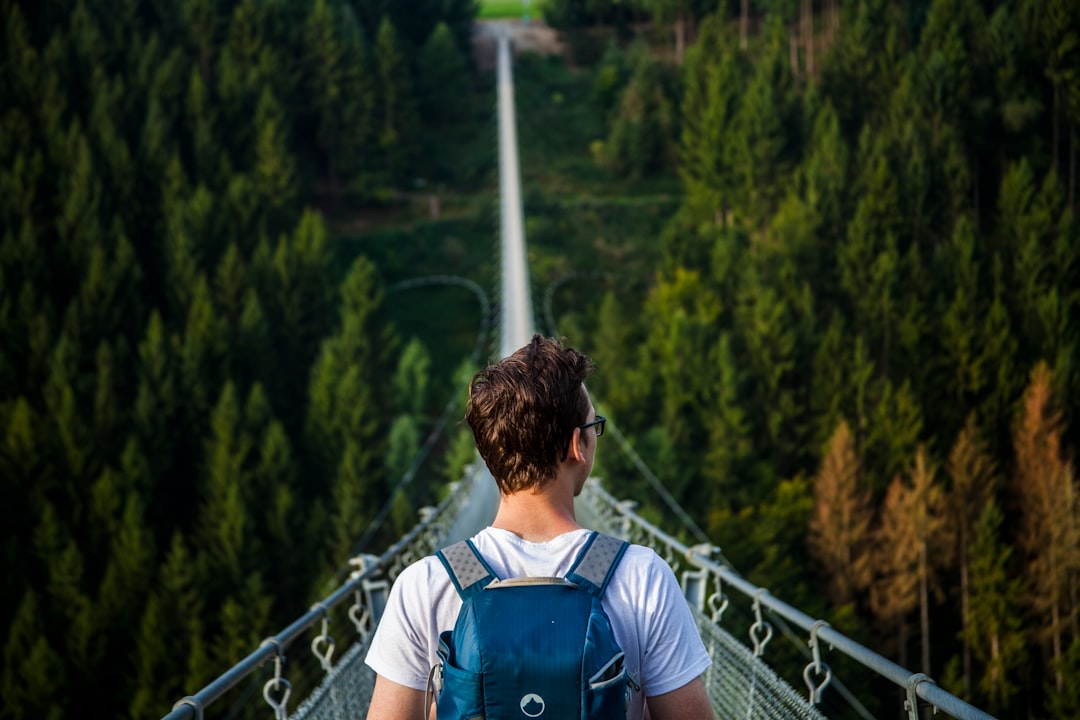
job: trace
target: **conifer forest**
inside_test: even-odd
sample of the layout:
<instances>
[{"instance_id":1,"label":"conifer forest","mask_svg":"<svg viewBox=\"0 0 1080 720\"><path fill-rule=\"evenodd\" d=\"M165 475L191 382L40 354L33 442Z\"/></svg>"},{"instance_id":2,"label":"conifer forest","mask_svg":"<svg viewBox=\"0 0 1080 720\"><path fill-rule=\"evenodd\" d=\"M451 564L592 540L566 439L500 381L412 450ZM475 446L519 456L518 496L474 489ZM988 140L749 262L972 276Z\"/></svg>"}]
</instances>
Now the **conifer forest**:
<instances>
[{"instance_id":1,"label":"conifer forest","mask_svg":"<svg viewBox=\"0 0 1080 720\"><path fill-rule=\"evenodd\" d=\"M589 385L596 404L744 577L1000 718L1080 718L1080 224L1076 221L1080 109L1080 3L1061 0L533 0L534 13L559 35L557 54L519 53L515 65L526 227L538 328L583 349L599 366ZM464 379L491 350L474 296L460 289L406 288L420 276L456 275L495 292L497 209L493 79L474 25L483 3L458 0L0 0L0 697L0 718L160 717L305 611L347 572L349 555L384 551L472 460L471 436L461 424ZM598 449L596 471L609 491L663 523L669 511L614 442ZM844 679L879 717L897 716L874 683ZM267 717L258 694L215 709L218 717ZM455 413L438 438L426 444L445 406Z\"/></svg>"}]
</instances>

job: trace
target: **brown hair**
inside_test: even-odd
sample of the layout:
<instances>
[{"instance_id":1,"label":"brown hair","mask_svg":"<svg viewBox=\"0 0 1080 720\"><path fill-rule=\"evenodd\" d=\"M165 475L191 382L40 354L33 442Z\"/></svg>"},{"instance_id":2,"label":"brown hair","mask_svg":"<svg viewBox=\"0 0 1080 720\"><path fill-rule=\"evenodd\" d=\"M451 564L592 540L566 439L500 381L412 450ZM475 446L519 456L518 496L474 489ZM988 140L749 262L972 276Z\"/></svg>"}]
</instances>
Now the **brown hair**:
<instances>
[{"instance_id":1,"label":"brown hair","mask_svg":"<svg viewBox=\"0 0 1080 720\"><path fill-rule=\"evenodd\" d=\"M506 358L476 373L471 380L465 418L472 430L478 451L492 473L502 493L509 494L532 488L539 488L554 478L559 461L564 457L574 428L588 421L589 401L582 389L584 380L595 369L592 361L581 353L557 340L534 334L530 343Z\"/></svg>"}]
</instances>

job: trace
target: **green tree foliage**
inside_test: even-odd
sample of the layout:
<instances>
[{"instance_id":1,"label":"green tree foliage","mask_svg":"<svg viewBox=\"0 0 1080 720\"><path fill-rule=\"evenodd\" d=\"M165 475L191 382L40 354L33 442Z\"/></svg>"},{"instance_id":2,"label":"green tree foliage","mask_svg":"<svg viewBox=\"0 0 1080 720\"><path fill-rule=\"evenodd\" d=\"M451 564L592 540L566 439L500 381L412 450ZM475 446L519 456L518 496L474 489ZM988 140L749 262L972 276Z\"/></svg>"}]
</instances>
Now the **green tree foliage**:
<instances>
[{"instance_id":1,"label":"green tree foliage","mask_svg":"<svg viewBox=\"0 0 1080 720\"><path fill-rule=\"evenodd\" d=\"M703 19L678 81L677 168L684 194L662 235L663 254L651 283L617 311L606 300L582 330L604 340L596 356L619 365L611 389L596 381L615 423L712 535L736 533L764 513L785 477L843 477L828 440L845 417L850 421L844 457L857 458L861 537L881 537L876 576L836 588L838 569L800 585L826 595L841 615L893 627L882 646L890 653L923 651L916 665L951 668L965 692L1009 714L1025 703L1035 715L1067 707L1075 669L1067 654L1077 630L1072 536L1077 432L1077 226L1074 218L1073 127L1065 88L1072 83L1076 12L1062 4L944 0L905 6L870 0L809 18L810 29L828 23L828 46L811 63L807 36L794 35L797 3L770 3L756 36L742 41L726 7ZM1043 359L1054 371L1045 393L1060 399L1042 414L1044 429L1018 440L1024 378ZM596 104L610 110L605 152L623 120L617 102L620 55L610 49L597 71ZM849 568L826 553L827 502L816 493L808 547L815 564ZM990 627L987 613L1002 609L1027 609L1014 625ZM756 565L761 554L749 544L727 542L730 557ZM1025 666L1015 638L1029 638L1046 662ZM993 503L1008 514L979 537L982 509ZM568 21L589 22L585 4L559 3ZM999 475L1018 478L1008 499L993 481ZM918 607L922 643L895 636L912 631ZM949 459L936 474L931 458L951 448ZM959 635L959 643L926 641L928 622L935 638ZM621 470L620 461L600 457L603 473ZM976 564L982 576L984 599L974 598ZM1038 594L1011 591L1018 577ZM1061 500L1039 511L1038 496ZM1016 545L1012 561L999 548ZM671 171L662 163L644 174Z\"/></svg>"},{"instance_id":2,"label":"green tree foliage","mask_svg":"<svg viewBox=\"0 0 1080 720\"><path fill-rule=\"evenodd\" d=\"M341 294L338 288L355 252L337 253L317 207L333 206L344 189L362 205L417 174L415 119L394 110L400 140L392 176L377 148L375 37L384 4L269 2L116 2L107 8L82 1L0 2L0 434L1 524L4 717L64 717L74 712L74 698L92 696L106 715L163 715L175 699L198 688L308 602L316 577L326 566L328 511L335 491L363 497L342 547L354 544L386 490L378 421L393 414L384 360L395 353L373 266L362 260ZM438 61L442 97L467 97L473 89L472 67L465 59L474 4L456 0L387 8L407 39L397 42L393 78L396 108L414 107L419 68L411 63L413 48L429 47ZM303 430L319 402L310 385L323 344L334 345L327 391L343 398L334 413L336 453L328 465Z\"/></svg>"},{"instance_id":3,"label":"green tree foliage","mask_svg":"<svg viewBox=\"0 0 1080 720\"><path fill-rule=\"evenodd\" d=\"M662 65L641 47L634 53L633 70L629 82L622 95L610 135L604 143L601 155L604 162L621 175L637 177L667 165L673 156L673 139L675 135L676 121L673 103L669 96Z\"/></svg>"},{"instance_id":4,"label":"green tree foliage","mask_svg":"<svg viewBox=\"0 0 1080 720\"><path fill-rule=\"evenodd\" d=\"M378 133L373 117L373 89L371 65L365 54L365 42L357 19L349 5L318 0L311 7L303 29L303 77L311 102L309 110L311 117L304 125L319 149L320 163L324 167L333 192L339 192L342 185L361 182L359 169L378 160L371 146ZM409 90L401 87L400 92L406 96ZM377 85L377 92L381 93L383 88ZM369 174L375 169L368 165Z\"/></svg>"},{"instance_id":5,"label":"green tree foliage","mask_svg":"<svg viewBox=\"0 0 1080 720\"><path fill-rule=\"evenodd\" d=\"M384 17L378 27L374 49L374 74L376 79L375 136L383 171L387 180L392 183L398 183L407 178L404 171L410 163L418 127L417 107L413 93L413 83L409 74L406 56L394 24L388 17Z\"/></svg>"},{"instance_id":6,"label":"green tree foliage","mask_svg":"<svg viewBox=\"0 0 1080 720\"><path fill-rule=\"evenodd\" d=\"M394 403L398 413L410 415L418 420L422 418L426 408L427 392L432 361L429 352L415 336L406 345L400 356L393 380Z\"/></svg>"},{"instance_id":7,"label":"green tree foliage","mask_svg":"<svg viewBox=\"0 0 1080 720\"><path fill-rule=\"evenodd\" d=\"M962 634L979 666L976 698L984 698L986 710L1001 716L1007 716L1011 701L1018 691L1017 672L1027 659L1027 651L1021 629L1021 596L1024 588L1020 578L1010 576L1008 566L1012 548L1002 542L1000 536L1003 515L994 502L988 502L984 507L978 523L972 549L970 622Z\"/></svg>"},{"instance_id":8,"label":"green tree foliage","mask_svg":"<svg viewBox=\"0 0 1080 720\"><path fill-rule=\"evenodd\" d=\"M467 87L467 65L451 29L446 23L439 23L418 52L418 63L417 94L420 104L419 110L426 123L437 127L444 126L459 119L466 106L461 103L460 95L462 88Z\"/></svg>"}]
</instances>

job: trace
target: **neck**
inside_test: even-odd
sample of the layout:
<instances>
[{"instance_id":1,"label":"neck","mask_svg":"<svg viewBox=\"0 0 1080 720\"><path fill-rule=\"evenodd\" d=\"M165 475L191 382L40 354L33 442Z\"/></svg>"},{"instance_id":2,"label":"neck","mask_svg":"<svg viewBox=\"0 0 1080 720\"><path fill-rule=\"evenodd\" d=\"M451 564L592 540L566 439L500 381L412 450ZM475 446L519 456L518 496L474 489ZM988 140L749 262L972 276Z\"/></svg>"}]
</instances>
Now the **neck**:
<instances>
[{"instance_id":1,"label":"neck","mask_svg":"<svg viewBox=\"0 0 1080 720\"><path fill-rule=\"evenodd\" d=\"M527 490L509 495L502 495L496 516L491 526L509 531L529 542L546 542L562 534L582 528L576 519L572 493L559 488L559 480L557 479L540 490Z\"/></svg>"}]
</instances>

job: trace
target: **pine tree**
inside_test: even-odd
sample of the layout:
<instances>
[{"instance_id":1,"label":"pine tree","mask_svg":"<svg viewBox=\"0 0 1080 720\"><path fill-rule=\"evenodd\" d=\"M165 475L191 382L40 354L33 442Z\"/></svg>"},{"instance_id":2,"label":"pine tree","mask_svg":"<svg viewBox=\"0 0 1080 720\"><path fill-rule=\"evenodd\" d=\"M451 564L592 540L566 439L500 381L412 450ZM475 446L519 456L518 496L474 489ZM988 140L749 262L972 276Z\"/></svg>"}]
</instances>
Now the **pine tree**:
<instances>
[{"instance_id":1,"label":"pine tree","mask_svg":"<svg viewBox=\"0 0 1080 720\"><path fill-rule=\"evenodd\" d=\"M393 380L395 407L399 414L412 416L416 422L421 421L424 415L431 364L431 357L424 345L414 336L406 345L401 355Z\"/></svg>"},{"instance_id":2,"label":"pine tree","mask_svg":"<svg viewBox=\"0 0 1080 720\"><path fill-rule=\"evenodd\" d=\"M152 531L146 524L143 501L135 489L128 491L122 514L118 518L118 528L111 538L111 545L95 606L102 637L99 641L100 653L103 658L124 657L129 645L128 629L132 620L143 612L145 597L154 579L155 554ZM133 669L128 663L110 663L95 673L97 679L108 682L113 687L122 686L124 678Z\"/></svg>"},{"instance_id":3,"label":"pine tree","mask_svg":"<svg viewBox=\"0 0 1080 720\"><path fill-rule=\"evenodd\" d=\"M974 228L968 218L962 218L955 227L950 243L939 249L937 261L941 273L951 277L954 290L951 297L940 300L940 330L936 334L942 344L942 375L940 383L951 396L949 417L969 406L981 393L989 381L987 364L993 360L985 355L981 326L986 313L981 301L980 266L975 255L977 243Z\"/></svg>"},{"instance_id":4,"label":"pine tree","mask_svg":"<svg viewBox=\"0 0 1080 720\"><path fill-rule=\"evenodd\" d=\"M253 0L242 0L233 7L224 44L221 48L217 79L217 92L223 111L224 120L232 141L230 146L243 154L258 143L252 133L250 111L270 89L271 84L280 89L287 75L273 48L267 41L265 23L266 10Z\"/></svg>"},{"instance_id":5,"label":"pine tree","mask_svg":"<svg viewBox=\"0 0 1080 720\"><path fill-rule=\"evenodd\" d=\"M1077 301L1072 279L1080 262L1074 241L1069 240L1071 216L1065 209L1057 175L1050 173L1038 188L1028 161L1023 160L1007 169L1002 181L999 202L998 238L1004 252L1011 254L1014 268L1009 301L1020 322L1021 352L1030 360L1050 358L1057 364L1063 364L1071 354L1070 333L1070 312Z\"/></svg>"},{"instance_id":6,"label":"pine tree","mask_svg":"<svg viewBox=\"0 0 1080 720\"><path fill-rule=\"evenodd\" d=\"M603 145L602 160L618 173L633 179L668 166L674 154L673 144L676 128L673 105L664 88L661 65L640 45L635 50L634 70L621 99L619 111L613 123L608 138Z\"/></svg>"},{"instance_id":7,"label":"pine tree","mask_svg":"<svg viewBox=\"0 0 1080 720\"><path fill-rule=\"evenodd\" d=\"M326 226L321 216L312 211L305 211L293 233L281 235L273 252L270 268L261 268L257 253L253 263L255 275L264 279L259 288L259 299L264 301L268 324L273 329L275 346L281 359L281 371L290 376L307 374L320 339L327 335L332 326L332 285L326 281L331 277L331 258ZM291 397L286 407L302 407L298 397Z\"/></svg>"},{"instance_id":8,"label":"pine tree","mask_svg":"<svg viewBox=\"0 0 1080 720\"><path fill-rule=\"evenodd\" d=\"M863 445L867 466L867 474L873 488L883 489L888 478L905 471L916 452L923 428L922 413L909 382L905 381L898 389L890 382L875 385L869 412L867 431Z\"/></svg>"},{"instance_id":9,"label":"pine tree","mask_svg":"<svg viewBox=\"0 0 1080 720\"><path fill-rule=\"evenodd\" d=\"M679 168L687 194L686 204L700 217L712 219L716 225L725 225L735 189L733 129L740 97L736 90L742 74L734 51L723 42L724 31L717 16L711 16L702 23L700 39L689 51L683 72L683 99L681 109L681 132L679 158Z\"/></svg>"},{"instance_id":10,"label":"pine tree","mask_svg":"<svg viewBox=\"0 0 1080 720\"><path fill-rule=\"evenodd\" d=\"M970 697L972 672L970 643L968 639L968 629L971 624L971 566L973 562L977 530L985 509L994 495L997 482L995 464L980 436L974 413L970 414L951 451L946 466L946 473L953 482L948 496L950 523L954 531L956 543L956 554L960 571L961 637L964 643L962 654L964 692Z\"/></svg>"},{"instance_id":11,"label":"pine tree","mask_svg":"<svg viewBox=\"0 0 1080 720\"><path fill-rule=\"evenodd\" d=\"M287 121L283 110L269 88L265 88L258 102L255 118L254 164L252 174L254 189L267 208L265 225L260 229L269 234L279 232L295 212L295 203L298 196L296 162L289 149L287 134L288 130Z\"/></svg>"},{"instance_id":12,"label":"pine tree","mask_svg":"<svg viewBox=\"0 0 1080 720\"><path fill-rule=\"evenodd\" d=\"M246 501L246 479L243 475L244 462L251 449L251 440L241 426L241 415L235 387L231 382L225 384L211 418L211 436L206 443L206 465L204 500L200 514L198 539L201 581L217 592L213 597L220 598L239 587L249 568L250 513Z\"/></svg>"},{"instance_id":13,"label":"pine tree","mask_svg":"<svg viewBox=\"0 0 1080 720\"><path fill-rule=\"evenodd\" d=\"M978 680L979 696L985 699L987 711L1007 717L1011 701L1020 688L1014 679L1027 660L1025 643L1022 631L1021 599L1023 586L1021 578L1010 578L1008 570L1012 548L1001 540L1000 533L1003 517L992 498L983 507L971 548L970 605L969 621L961 635L981 668Z\"/></svg>"},{"instance_id":14,"label":"pine tree","mask_svg":"<svg viewBox=\"0 0 1080 720\"><path fill-rule=\"evenodd\" d=\"M399 415L392 423L388 434L386 458L384 462L387 488L387 495L392 498L392 513L394 534L399 536L403 534L415 523L415 513L410 502L409 485L413 478L409 471L419 451L421 439L416 420L411 415Z\"/></svg>"},{"instance_id":15,"label":"pine tree","mask_svg":"<svg viewBox=\"0 0 1080 720\"><path fill-rule=\"evenodd\" d=\"M417 94L420 104L421 115L427 125L440 128L460 118L467 107L462 98L469 90L466 62L447 23L440 22L419 51L418 61Z\"/></svg>"},{"instance_id":16,"label":"pine tree","mask_svg":"<svg viewBox=\"0 0 1080 720\"><path fill-rule=\"evenodd\" d=\"M25 718L43 718L47 720L58 720L64 717L66 709L59 690L67 686L66 665L60 655L51 646L44 632L45 627L36 593L30 588L26 588L17 612L7 633L3 657L3 668L0 672L0 687L3 693L6 717L18 720Z\"/></svg>"},{"instance_id":17,"label":"pine tree","mask_svg":"<svg viewBox=\"0 0 1080 720\"><path fill-rule=\"evenodd\" d=\"M233 341L226 346L226 352L232 353L238 333L246 294L250 285L246 272L246 267L237 244L230 244L218 263L213 275L212 285L214 304L219 311L229 339Z\"/></svg>"},{"instance_id":18,"label":"pine tree","mask_svg":"<svg viewBox=\"0 0 1080 720\"><path fill-rule=\"evenodd\" d=\"M376 314L381 303L381 292L374 275L374 266L364 258L358 258L341 287L342 302L339 332L323 342L311 371L304 431L305 444L316 468L315 476L335 484L333 492L353 498L360 488L341 488L341 483L373 484L372 478L380 475L378 462L382 445L377 432L379 409L384 401L376 387L376 378L392 348L378 327ZM337 549L347 551L339 542Z\"/></svg>"},{"instance_id":19,"label":"pine tree","mask_svg":"<svg viewBox=\"0 0 1080 720\"><path fill-rule=\"evenodd\" d=\"M64 151L69 157L67 166L62 173L57 193L56 203L58 211L55 217L55 228L60 241L58 261L55 271L66 283L66 288L75 286L74 273L87 263L91 249L101 242L102 232L100 211L103 191L102 184L94 164L90 144L76 120L71 126L64 139Z\"/></svg>"},{"instance_id":20,"label":"pine tree","mask_svg":"<svg viewBox=\"0 0 1080 720\"><path fill-rule=\"evenodd\" d=\"M363 172L370 172L367 161L373 157L368 147L375 134L372 118L373 96L361 29L350 6L333 7L323 0L316 0L305 22L303 36L306 91L311 103L310 130L319 149L331 192L337 196L345 183L353 183ZM390 88L389 93L403 92L406 88ZM382 95L381 85L377 95Z\"/></svg>"},{"instance_id":21,"label":"pine tree","mask_svg":"<svg viewBox=\"0 0 1080 720\"><path fill-rule=\"evenodd\" d=\"M797 324L791 305L759 273L754 266L748 264L740 281L734 313L735 335L748 387L750 405L765 409L756 419L757 432L764 442L779 455L776 462L782 475L791 468L782 466L783 459L790 459L799 453L801 441L795 428L797 412L795 395L792 390L792 375L795 368L796 338L795 328Z\"/></svg>"},{"instance_id":22,"label":"pine tree","mask_svg":"<svg viewBox=\"0 0 1080 720\"><path fill-rule=\"evenodd\" d=\"M172 669L169 642L162 630L168 626L166 619L162 617L161 603L157 591L150 591L140 620L138 633L135 639L135 670L130 697L129 715L133 718L159 714L175 700L175 692L169 690L170 683L166 680Z\"/></svg>"},{"instance_id":23,"label":"pine tree","mask_svg":"<svg viewBox=\"0 0 1080 720\"><path fill-rule=\"evenodd\" d=\"M708 448L702 468L702 476L707 482L708 494L702 499L710 513L709 531L718 530L717 520L722 509L737 509L741 503L750 504L751 500L740 479L749 469L752 445L749 420L741 396L742 378L735 360L730 337L724 332L718 340L714 355L714 375L710 396L704 399L710 409L705 418L709 434Z\"/></svg>"},{"instance_id":24,"label":"pine tree","mask_svg":"<svg viewBox=\"0 0 1080 720\"><path fill-rule=\"evenodd\" d=\"M731 142L735 145L734 158L736 180L737 214L751 225L755 225L772 214L778 200L780 180L788 170L786 159L788 140L785 124L788 119L788 108L791 78L782 63L765 61L757 68L741 98ZM783 31L772 15L767 22L766 35L773 53Z\"/></svg>"},{"instance_id":25,"label":"pine tree","mask_svg":"<svg viewBox=\"0 0 1080 720\"><path fill-rule=\"evenodd\" d=\"M1067 626L1075 619L1077 582L1080 565L1080 525L1077 521L1079 493L1072 463L1063 458L1061 443L1063 428L1061 412L1056 408L1052 392L1053 373L1045 363L1039 363L1032 371L1013 439L1016 461L1014 488L1020 507L1020 532L1017 542L1027 557L1026 572L1030 592L1026 599L1038 623L1034 636L1051 646L1051 670L1056 691L1060 693L1065 687L1060 665L1067 645Z\"/></svg>"},{"instance_id":26,"label":"pine tree","mask_svg":"<svg viewBox=\"0 0 1080 720\"><path fill-rule=\"evenodd\" d=\"M212 67L214 59L214 52L217 46L217 34L221 19L217 15L215 5L211 0L181 0L179 5L181 28L190 51L199 68L203 81L209 83L212 77Z\"/></svg>"},{"instance_id":27,"label":"pine tree","mask_svg":"<svg viewBox=\"0 0 1080 720\"><path fill-rule=\"evenodd\" d=\"M844 26L822 61L822 90L835 106L842 126L848 133L856 133L868 122L872 122L885 105L885 99L896 86L898 70L901 66L900 20L898 9L885 0L872 0L844 8L850 13L844 20Z\"/></svg>"},{"instance_id":28,"label":"pine tree","mask_svg":"<svg viewBox=\"0 0 1080 720\"><path fill-rule=\"evenodd\" d=\"M837 242L844 237L844 230L851 212L851 201L848 181L851 151L841 131L840 120L831 101L827 99L815 115L807 158L802 166L802 177L805 184L806 201L813 207L815 214L820 220L818 235L826 242ZM831 268L821 267L820 272L831 272Z\"/></svg>"},{"instance_id":29,"label":"pine tree","mask_svg":"<svg viewBox=\"0 0 1080 720\"><path fill-rule=\"evenodd\" d=\"M264 537L264 556L258 567L270 568L266 577L285 605L291 602L300 602L309 588L309 580L317 569L309 566L308 559L317 553L310 540L303 535L296 515L305 507L302 493L298 492L296 481L298 466L284 425L279 420L272 420L266 428L258 447L257 462L252 471L250 484L252 496L261 500L258 504L261 513L255 517Z\"/></svg>"},{"instance_id":30,"label":"pine tree","mask_svg":"<svg viewBox=\"0 0 1080 720\"><path fill-rule=\"evenodd\" d=\"M191 154L194 160L194 181L213 187L218 187L222 179L220 175L221 152L216 135L217 118L212 101L205 71L201 73L198 69L192 69L185 101L186 117L191 134ZM193 0L198 3L203 0Z\"/></svg>"},{"instance_id":31,"label":"pine tree","mask_svg":"<svg viewBox=\"0 0 1080 720\"><path fill-rule=\"evenodd\" d=\"M385 498L373 488L368 469L372 463L370 455L356 444L349 444L344 449L332 488L331 505L333 509L330 523L331 531L326 534L326 567L336 567L354 552L355 547L374 515L373 508L380 506Z\"/></svg>"},{"instance_id":32,"label":"pine tree","mask_svg":"<svg viewBox=\"0 0 1080 720\"><path fill-rule=\"evenodd\" d=\"M650 295L647 305L645 324L648 332L643 359L655 368L656 377L649 380L659 386L659 420L671 447L680 449L678 458L669 458L669 469L678 476L665 481L678 498L702 463L700 454L695 449L705 444L705 425L701 418L703 411L698 399L709 396L711 381L710 354L717 338L717 323L722 307L720 298L698 272L677 267L670 277L661 279Z\"/></svg>"},{"instance_id":33,"label":"pine tree","mask_svg":"<svg viewBox=\"0 0 1080 720\"><path fill-rule=\"evenodd\" d=\"M892 346L895 341L897 317L897 273L900 263L900 252L897 237L901 222L897 213L898 193L895 179L882 140L872 141L864 132L859 155L866 157L861 181L864 185L847 233L837 250L840 285L851 308L856 332L864 337L881 373L888 377Z\"/></svg>"},{"instance_id":34,"label":"pine tree","mask_svg":"<svg viewBox=\"0 0 1080 720\"><path fill-rule=\"evenodd\" d=\"M160 594L161 610L160 615L165 625L157 630L174 643L171 654L184 659L186 666L183 673L175 671L170 674L166 686L171 689L169 697L174 698L184 690L193 687L201 687L212 678L211 674L217 667L208 656L203 637L206 631L204 616L207 598L205 588L198 583L198 570L195 566L196 558L192 557L181 533L173 533L159 576L161 584Z\"/></svg>"},{"instance_id":35,"label":"pine tree","mask_svg":"<svg viewBox=\"0 0 1080 720\"><path fill-rule=\"evenodd\" d=\"M399 184L406 178L412 159L411 155L418 122L412 79L405 52L393 23L385 16L379 24L376 36L374 54L376 89L375 123L377 143L382 159L383 169L390 183Z\"/></svg>"},{"instance_id":36,"label":"pine tree","mask_svg":"<svg viewBox=\"0 0 1080 720\"><path fill-rule=\"evenodd\" d=\"M928 457L925 446L921 445L916 452L914 465L911 471L911 490L913 494L911 508L917 542L920 619L922 634L922 666L929 675L931 654L929 617L930 593L931 585L936 585L937 570L948 561L949 540L944 491L936 479L937 468Z\"/></svg>"},{"instance_id":37,"label":"pine tree","mask_svg":"<svg viewBox=\"0 0 1080 720\"><path fill-rule=\"evenodd\" d=\"M258 295L254 289L249 288L244 296L235 343L232 347L236 364L233 376L239 379L250 379L263 383L272 397L276 399L281 397L282 378L276 371L276 359L271 340L271 332Z\"/></svg>"},{"instance_id":38,"label":"pine tree","mask_svg":"<svg viewBox=\"0 0 1080 720\"><path fill-rule=\"evenodd\" d=\"M913 521L915 497L910 487L898 473L889 484L880 509L880 525L877 529L872 562L879 575L871 585L870 606L873 614L887 626L887 632L895 638L899 665L908 668L908 621L910 613L920 604L920 552L916 526Z\"/></svg>"},{"instance_id":39,"label":"pine tree","mask_svg":"<svg viewBox=\"0 0 1080 720\"><path fill-rule=\"evenodd\" d=\"M183 342L179 348L179 376L185 399L185 408L195 428L203 425L203 416L210 407L210 397L217 392L224 380L221 363L225 355L226 330L222 319L214 306L206 277L202 273L197 278L187 315Z\"/></svg>"},{"instance_id":40,"label":"pine tree","mask_svg":"<svg viewBox=\"0 0 1080 720\"><path fill-rule=\"evenodd\" d=\"M10 403L0 402L0 468L0 494L7 499L0 511L0 520L7 531L0 544L0 551L5 559L6 570L0 583L0 617L6 621L14 616L20 592L25 589L31 560L23 550L25 537L32 531L34 519L31 513L41 505L45 492L54 481L43 472L43 452L40 422L24 396L19 396Z\"/></svg>"},{"instance_id":41,"label":"pine tree","mask_svg":"<svg viewBox=\"0 0 1080 720\"><path fill-rule=\"evenodd\" d=\"M78 377L79 350L65 334L61 334L53 352L49 376L44 391L46 409L52 422L54 437L58 440L59 460L63 472L69 479L69 487L73 492L75 484L90 470L88 466L92 450L90 432L82 415L80 404L80 398L76 396L75 383Z\"/></svg>"},{"instance_id":42,"label":"pine tree","mask_svg":"<svg viewBox=\"0 0 1080 720\"><path fill-rule=\"evenodd\" d=\"M148 464L155 476L166 475L173 466L173 450L176 444L175 440L167 429L176 419L181 406L183 390L178 381L175 355L172 340L167 334L161 315L155 310L150 317L144 338L138 345L138 385L133 416L135 431L147 455Z\"/></svg>"},{"instance_id":43,"label":"pine tree","mask_svg":"<svg viewBox=\"0 0 1080 720\"><path fill-rule=\"evenodd\" d=\"M852 435L846 421L842 420L832 435L820 471L814 481L814 507L809 521L807 543L811 555L825 570L824 577L828 578L827 594L833 604L839 606L853 603L858 593L870 586L871 560L867 552L872 515L870 491L861 485L859 460Z\"/></svg>"}]
</instances>

